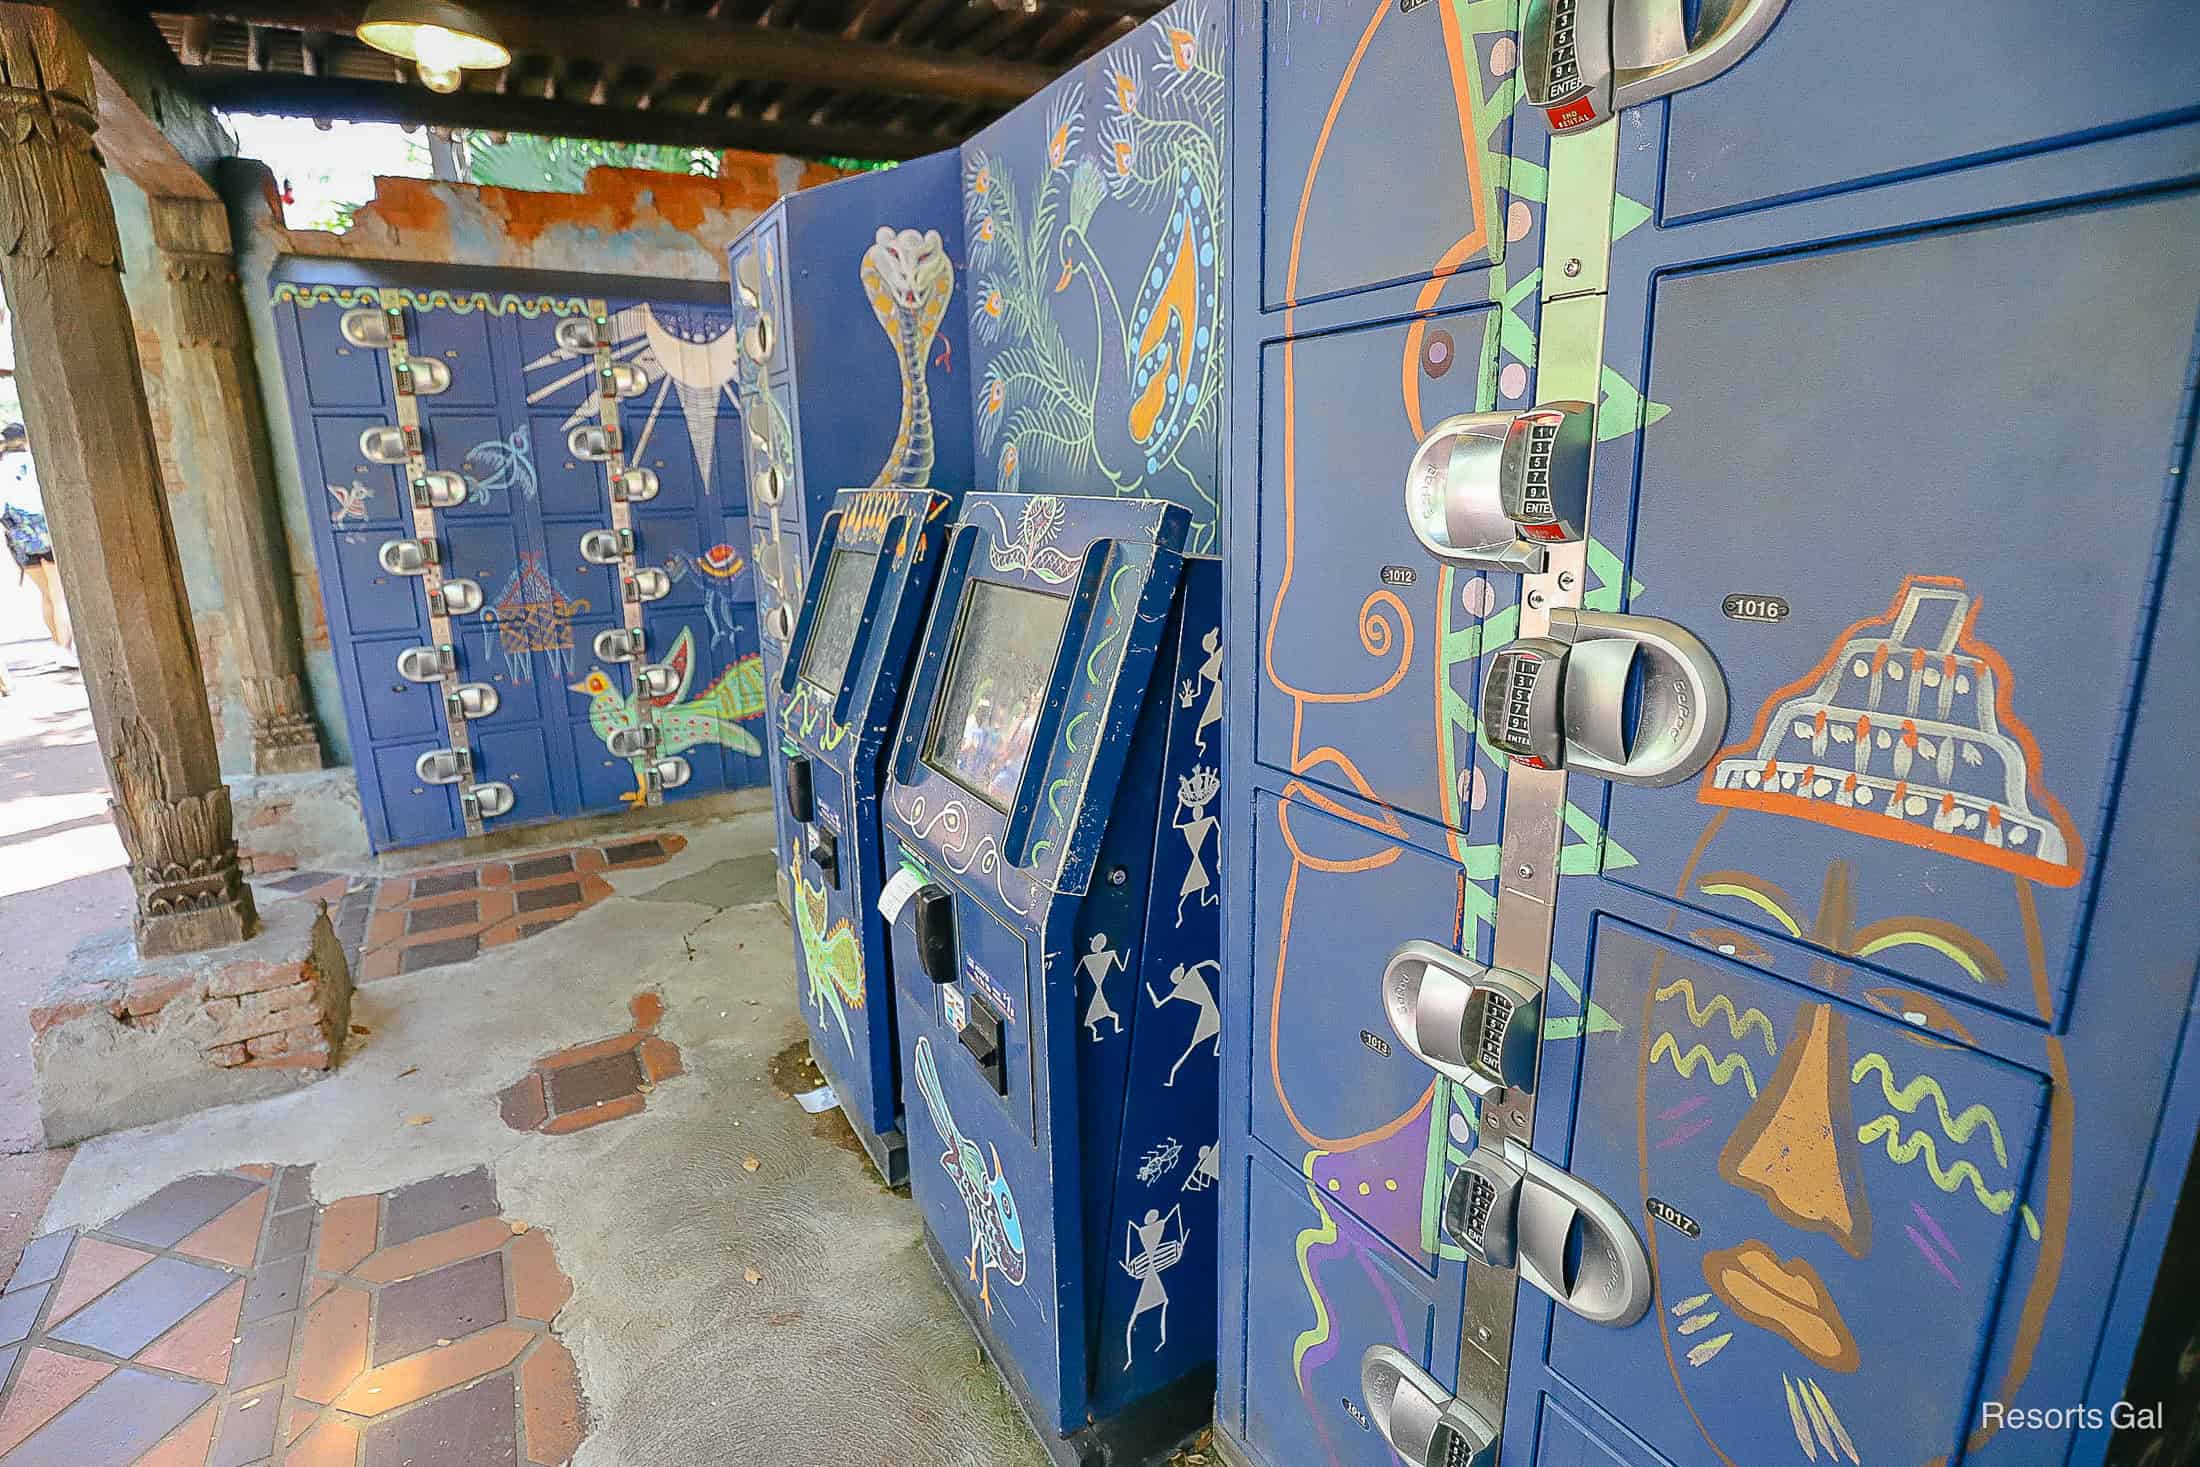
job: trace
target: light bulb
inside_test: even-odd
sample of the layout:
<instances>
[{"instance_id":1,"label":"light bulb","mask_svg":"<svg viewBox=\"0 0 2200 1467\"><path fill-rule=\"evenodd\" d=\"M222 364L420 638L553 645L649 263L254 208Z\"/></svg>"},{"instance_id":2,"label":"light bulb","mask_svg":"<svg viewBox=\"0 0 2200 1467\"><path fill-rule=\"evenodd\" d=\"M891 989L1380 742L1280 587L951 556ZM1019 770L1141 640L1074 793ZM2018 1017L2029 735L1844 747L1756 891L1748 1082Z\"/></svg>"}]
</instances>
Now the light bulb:
<instances>
[{"instance_id":1,"label":"light bulb","mask_svg":"<svg viewBox=\"0 0 2200 1467\"><path fill-rule=\"evenodd\" d=\"M434 92L445 94L455 93L460 89L463 79L463 72L456 68L445 68L433 67L422 61L416 67L418 78L425 87Z\"/></svg>"},{"instance_id":2,"label":"light bulb","mask_svg":"<svg viewBox=\"0 0 2200 1467\"><path fill-rule=\"evenodd\" d=\"M454 72L461 69L467 49L460 37L441 25L424 23L414 30L412 38L415 59L424 70Z\"/></svg>"}]
</instances>

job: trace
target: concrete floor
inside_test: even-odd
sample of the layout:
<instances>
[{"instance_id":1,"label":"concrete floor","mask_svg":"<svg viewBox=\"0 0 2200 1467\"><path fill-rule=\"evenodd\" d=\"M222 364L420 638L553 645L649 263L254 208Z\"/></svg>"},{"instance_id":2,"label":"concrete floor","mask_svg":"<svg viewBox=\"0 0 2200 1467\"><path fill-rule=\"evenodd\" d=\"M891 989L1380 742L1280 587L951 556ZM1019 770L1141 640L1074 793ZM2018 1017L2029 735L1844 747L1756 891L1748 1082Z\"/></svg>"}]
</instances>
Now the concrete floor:
<instances>
[{"instance_id":1,"label":"concrete floor","mask_svg":"<svg viewBox=\"0 0 2200 1467\"><path fill-rule=\"evenodd\" d=\"M322 1203L488 1164L505 1216L547 1232L575 1291L555 1327L577 1361L591 1424L575 1467L685 1462L783 1467L1039 1467L1044 1461L923 1254L915 1209L880 1186L836 1115L810 1118L783 1091L804 1035L792 979L792 935L769 896L771 821L761 814L685 831L688 847L663 866L612 874L615 895L548 934L491 950L474 960L361 987L352 1018L368 1030L333 1077L299 1092L82 1144L43 1220L46 1230L100 1224L180 1176L259 1163L312 1165L311 1190ZM665 1000L658 1033L679 1046L686 1072L655 1087L642 1113L563 1136L512 1130L496 1097L545 1053L627 1031L630 1000L647 988ZM475 1467L460 1458L416 1467Z\"/></svg>"},{"instance_id":2,"label":"concrete floor","mask_svg":"<svg viewBox=\"0 0 2200 1467\"><path fill-rule=\"evenodd\" d=\"M0 557L0 670L11 691L0 699L0 1279L11 1273L72 1153L44 1150L29 1056L28 1010L53 972L81 938L129 921L132 893L120 842L106 814L107 788L79 673L59 667L39 616L37 593Z\"/></svg>"}]
</instances>

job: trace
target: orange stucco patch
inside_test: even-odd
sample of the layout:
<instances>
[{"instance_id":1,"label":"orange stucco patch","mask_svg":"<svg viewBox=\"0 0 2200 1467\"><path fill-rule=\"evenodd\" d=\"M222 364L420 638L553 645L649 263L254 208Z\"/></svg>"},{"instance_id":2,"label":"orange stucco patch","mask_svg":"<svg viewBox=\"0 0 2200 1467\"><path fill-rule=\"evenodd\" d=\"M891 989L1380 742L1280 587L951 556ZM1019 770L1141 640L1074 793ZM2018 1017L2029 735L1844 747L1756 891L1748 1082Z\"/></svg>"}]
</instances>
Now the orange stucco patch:
<instances>
[{"instance_id":1,"label":"orange stucco patch","mask_svg":"<svg viewBox=\"0 0 2200 1467\"><path fill-rule=\"evenodd\" d=\"M448 227L448 208L432 181L406 178L378 177L376 181L376 198L358 211L361 217L371 215L395 231L446 232Z\"/></svg>"}]
</instances>

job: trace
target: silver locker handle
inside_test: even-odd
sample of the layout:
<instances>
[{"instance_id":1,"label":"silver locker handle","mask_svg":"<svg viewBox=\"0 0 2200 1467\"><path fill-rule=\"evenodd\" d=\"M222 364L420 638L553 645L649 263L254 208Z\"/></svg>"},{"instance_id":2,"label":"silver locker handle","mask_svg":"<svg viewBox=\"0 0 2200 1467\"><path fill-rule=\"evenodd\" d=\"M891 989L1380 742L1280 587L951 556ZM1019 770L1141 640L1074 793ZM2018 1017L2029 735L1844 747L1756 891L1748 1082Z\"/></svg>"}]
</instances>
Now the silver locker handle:
<instances>
[{"instance_id":1,"label":"silver locker handle","mask_svg":"<svg viewBox=\"0 0 2200 1467\"><path fill-rule=\"evenodd\" d=\"M1394 1451L1414 1467L1494 1467L1499 1430L1445 1388L1407 1356L1390 1345L1370 1346L1362 1356L1361 1381L1363 1398L1377 1428Z\"/></svg>"},{"instance_id":2,"label":"silver locker handle","mask_svg":"<svg viewBox=\"0 0 2200 1467\"><path fill-rule=\"evenodd\" d=\"M1728 690L1716 659L1702 641L1677 624L1655 617L1558 609L1551 612L1551 636L1570 645L1565 668L1564 717L1567 767L1621 782L1656 787L1682 782L1701 771L1718 749L1728 718ZM1627 735L1624 705L1630 672L1637 657L1644 661L1640 708L1631 741Z\"/></svg>"},{"instance_id":3,"label":"silver locker handle","mask_svg":"<svg viewBox=\"0 0 2200 1467\"><path fill-rule=\"evenodd\" d=\"M1544 110L1554 131L1568 132L1603 124L1620 111L1708 81L1734 66L1762 40L1782 14L1789 0L1709 0L1693 38L1686 33L1684 14L1678 0L1529 0L1522 22L1522 70L1527 101Z\"/></svg>"},{"instance_id":4,"label":"silver locker handle","mask_svg":"<svg viewBox=\"0 0 2200 1467\"><path fill-rule=\"evenodd\" d=\"M1542 987L1522 975L1480 965L1445 947L1418 938L1399 946L1386 965L1381 981L1386 1018L1405 1047L1424 1064L1483 1097L1502 1089L1532 1087L1541 1022Z\"/></svg>"},{"instance_id":5,"label":"silver locker handle","mask_svg":"<svg viewBox=\"0 0 2200 1467\"><path fill-rule=\"evenodd\" d=\"M1651 1290L1650 1266L1643 1245L1627 1219L1606 1196L1582 1180L1508 1140L1508 1158L1525 1169L1515 1229L1520 1277L1572 1312L1592 1322L1617 1328L1632 1324L1647 1311ZM1569 1270L1566 1255L1578 1229L1581 1244L1579 1266Z\"/></svg>"}]
</instances>

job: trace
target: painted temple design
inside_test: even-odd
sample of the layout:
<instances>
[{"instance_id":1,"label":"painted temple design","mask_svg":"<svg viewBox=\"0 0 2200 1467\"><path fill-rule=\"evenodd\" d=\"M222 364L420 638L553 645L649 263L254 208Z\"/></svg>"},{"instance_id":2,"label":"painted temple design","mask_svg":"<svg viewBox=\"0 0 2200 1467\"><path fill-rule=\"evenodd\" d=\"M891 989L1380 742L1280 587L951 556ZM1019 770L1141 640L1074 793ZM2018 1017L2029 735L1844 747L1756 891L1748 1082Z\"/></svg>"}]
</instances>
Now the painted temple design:
<instances>
[{"instance_id":1,"label":"painted temple design","mask_svg":"<svg viewBox=\"0 0 2200 1467\"><path fill-rule=\"evenodd\" d=\"M2083 863L2082 843L2062 806L2039 785L2039 748L2009 706L2011 677L2003 657L1973 634L1979 604L1960 579L1916 576L1906 579L1886 614L1860 622L1841 633L1819 665L1766 700L1747 741L1725 748L1704 777L1701 801L1805 819L1999 868L2051 886L2073 886Z\"/></svg>"}]
</instances>

